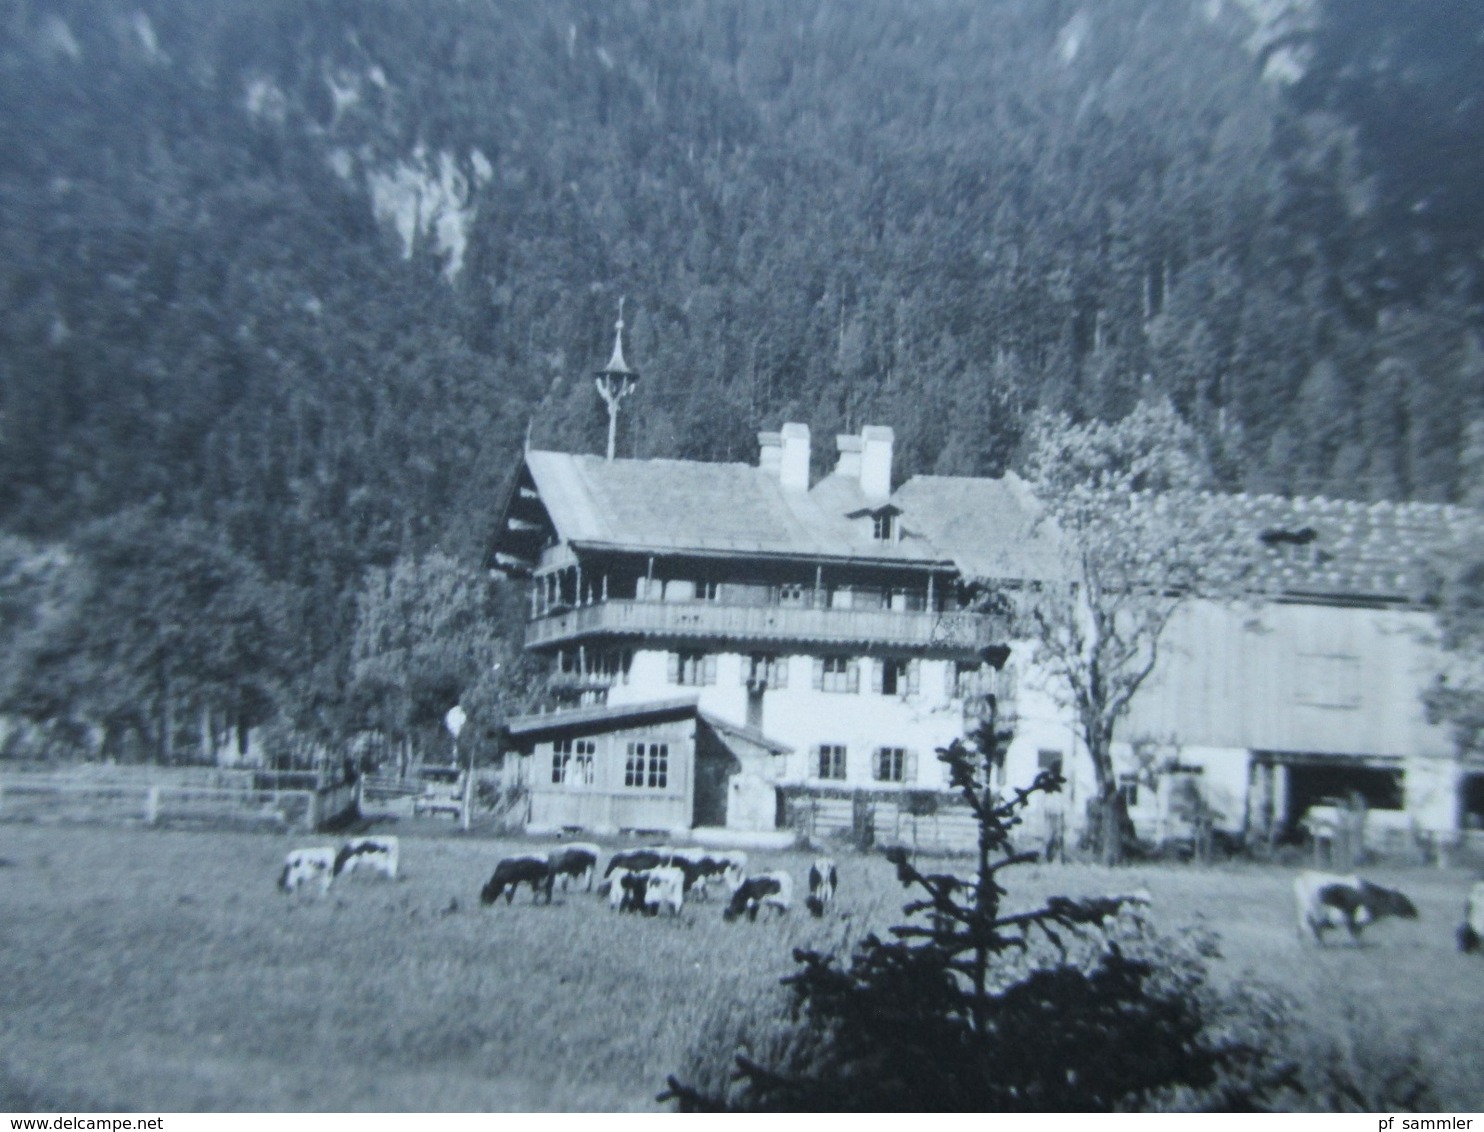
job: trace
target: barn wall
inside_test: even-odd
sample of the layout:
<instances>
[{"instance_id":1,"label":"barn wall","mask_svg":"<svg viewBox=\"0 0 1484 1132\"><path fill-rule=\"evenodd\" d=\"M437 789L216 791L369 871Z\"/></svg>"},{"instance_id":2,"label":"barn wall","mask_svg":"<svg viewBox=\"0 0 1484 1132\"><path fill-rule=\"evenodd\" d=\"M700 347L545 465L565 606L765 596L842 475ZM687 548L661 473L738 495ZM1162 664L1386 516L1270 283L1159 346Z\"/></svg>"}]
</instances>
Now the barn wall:
<instances>
[{"instance_id":1,"label":"barn wall","mask_svg":"<svg viewBox=\"0 0 1484 1132\"><path fill-rule=\"evenodd\" d=\"M1362 755L1451 756L1454 745L1446 728L1426 723L1420 695L1438 669L1434 647L1427 642L1433 619L1422 613L1308 605L1271 604L1258 608L1200 602L1186 606L1171 623L1163 641L1161 663L1134 701L1122 731L1126 738L1145 736L1189 746Z\"/></svg>"}]
</instances>

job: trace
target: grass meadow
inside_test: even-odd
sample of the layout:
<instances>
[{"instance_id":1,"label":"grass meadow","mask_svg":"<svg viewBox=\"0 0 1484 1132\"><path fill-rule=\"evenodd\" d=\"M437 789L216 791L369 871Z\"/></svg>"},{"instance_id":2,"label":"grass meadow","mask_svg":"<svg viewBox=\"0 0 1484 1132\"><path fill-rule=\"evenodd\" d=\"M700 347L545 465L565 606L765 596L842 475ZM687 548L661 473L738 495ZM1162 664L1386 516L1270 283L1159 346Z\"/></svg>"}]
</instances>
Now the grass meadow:
<instances>
[{"instance_id":1,"label":"grass meadow","mask_svg":"<svg viewBox=\"0 0 1484 1132\"><path fill-rule=\"evenodd\" d=\"M676 919L616 916L594 895L559 892L553 906L533 906L524 888L512 906L480 907L477 893L500 856L534 843L402 835L402 878L395 882L354 876L328 894L285 897L273 885L286 850L333 840L297 835L9 825L0 836L0 1110L655 1110L653 1098L707 1023L776 992L796 946L839 947L857 935L899 922L904 893L881 858L842 855L840 897L831 916L724 924L719 900L689 905ZM1295 933L1289 870L1259 868L1026 866L1005 876L1015 905L1043 896L1150 889L1159 926L1205 925L1220 937L1222 956L1211 964L1217 981L1260 981L1288 996L1313 1039L1336 1041L1362 1073L1382 1073L1412 1051L1430 1068L1440 1101L1455 1112L1484 1110L1478 1021L1484 998L1484 959L1458 954L1452 939L1470 877L1461 871L1375 870L1368 876L1404 887L1422 910L1420 921L1379 924L1361 948L1304 946ZM754 854L755 868L784 865L802 882L807 854Z\"/></svg>"}]
</instances>

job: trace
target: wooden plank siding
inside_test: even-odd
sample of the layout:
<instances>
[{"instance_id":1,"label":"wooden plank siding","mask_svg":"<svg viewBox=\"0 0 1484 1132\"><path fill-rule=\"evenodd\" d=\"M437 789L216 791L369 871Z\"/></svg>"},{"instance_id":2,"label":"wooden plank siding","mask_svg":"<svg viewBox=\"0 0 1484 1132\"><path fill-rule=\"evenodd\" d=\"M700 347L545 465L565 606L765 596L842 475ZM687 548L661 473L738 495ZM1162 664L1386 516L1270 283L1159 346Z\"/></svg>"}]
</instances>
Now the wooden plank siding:
<instances>
[{"instance_id":1,"label":"wooden plank siding","mask_svg":"<svg viewBox=\"0 0 1484 1132\"><path fill-rule=\"evenodd\" d=\"M665 830L692 826L695 743L695 720L691 717L610 730L596 730L573 727L572 736L595 744L593 783L552 783L554 739L536 742L527 772L531 800L531 825L548 827L580 826L585 828L619 830ZM667 744L667 779L665 787L628 787L624 785L627 746L631 742Z\"/></svg>"},{"instance_id":2,"label":"wooden plank siding","mask_svg":"<svg viewBox=\"0 0 1484 1132\"><path fill-rule=\"evenodd\" d=\"M1194 602L1176 614L1162 641L1160 664L1135 699L1119 736L1126 741L1148 738L1195 746L1336 754L1452 757L1454 745L1446 728L1427 724L1420 696L1436 671L1428 641L1432 618L1418 612L1274 603L1259 609Z\"/></svg>"}]
</instances>

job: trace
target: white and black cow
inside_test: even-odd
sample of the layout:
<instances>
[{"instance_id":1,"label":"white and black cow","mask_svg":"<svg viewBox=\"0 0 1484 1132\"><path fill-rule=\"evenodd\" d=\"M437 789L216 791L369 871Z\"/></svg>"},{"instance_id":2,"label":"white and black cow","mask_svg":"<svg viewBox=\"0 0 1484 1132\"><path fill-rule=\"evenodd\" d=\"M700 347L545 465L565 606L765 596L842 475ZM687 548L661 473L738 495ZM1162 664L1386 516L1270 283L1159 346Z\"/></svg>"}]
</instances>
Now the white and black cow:
<instances>
[{"instance_id":1,"label":"white and black cow","mask_svg":"<svg viewBox=\"0 0 1484 1132\"><path fill-rule=\"evenodd\" d=\"M673 864L653 868L644 876L643 911L650 916L657 915L663 909L668 908L672 916L679 914L683 906L687 876L683 869Z\"/></svg>"},{"instance_id":2,"label":"white and black cow","mask_svg":"<svg viewBox=\"0 0 1484 1132\"><path fill-rule=\"evenodd\" d=\"M487 905L495 903L501 895L505 896L508 905L512 903L518 886L524 883L531 886L533 904L543 893L547 904L551 904L554 877L547 854L530 853L506 858L499 861L491 877L481 891L481 902Z\"/></svg>"},{"instance_id":3,"label":"white and black cow","mask_svg":"<svg viewBox=\"0 0 1484 1132\"><path fill-rule=\"evenodd\" d=\"M336 852L332 847L296 848L286 855L277 886L285 892L295 892L307 885L317 884L322 893L328 892L335 872Z\"/></svg>"},{"instance_id":4,"label":"white and black cow","mask_svg":"<svg viewBox=\"0 0 1484 1132\"><path fill-rule=\"evenodd\" d=\"M560 880L565 891L569 879L580 882L586 877L586 891L592 891L597 861L602 849L595 844L574 842L552 850L548 855L549 866L554 880Z\"/></svg>"},{"instance_id":5,"label":"white and black cow","mask_svg":"<svg viewBox=\"0 0 1484 1132\"><path fill-rule=\"evenodd\" d=\"M1467 954L1479 950L1484 941L1484 881L1479 881L1473 885L1466 901L1463 922L1458 929L1457 938L1459 949Z\"/></svg>"},{"instance_id":6,"label":"white and black cow","mask_svg":"<svg viewBox=\"0 0 1484 1132\"><path fill-rule=\"evenodd\" d=\"M811 914L817 918L823 917L826 908L834 899L837 886L837 869L833 859L821 856L812 863L809 873L809 894L806 900L806 905Z\"/></svg>"},{"instance_id":7,"label":"white and black cow","mask_svg":"<svg viewBox=\"0 0 1484 1132\"><path fill-rule=\"evenodd\" d=\"M610 909L627 911L633 909L624 907L627 892L623 879L631 875L631 871L622 867L613 870L605 879L603 883L608 886L608 897Z\"/></svg>"},{"instance_id":8,"label":"white and black cow","mask_svg":"<svg viewBox=\"0 0 1484 1132\"><path fill-rule=\"evenodd\" d=\"M1322 944L1324 931L1342 926L1357 943L1364 927L1379 919L1390 916L1409 919L1418 918L1417 910L1409 898L1399 891L1376 885L1359 877L1305 871L1298 876L1294 883L1298 928L1301 935Z\"/></svg>"},{"instance_id":9,"label":"white and black cow","mask_svg":"<svg viewBox=\"0 0 1484 1132\"><path fill-rule=\"evenodd\" d=\"M631 872L645 871L668 863L673 853L669 846L652 846L619 851L613 854L606 866L604 876L608 877L618 868L624 868Z\"/></svg>"},{"instance_id":10,"label":"white and black cow","mask_svg":"<svg viewBox=\"0 0 1484 1132\"><path fill-rule=\"evenodd\" d=\"M399 855L399 842L396 836L372 836L350 839L341 846L334 859L334 877L339 877L358 870L364 870L380 874L395 881L398 873Z\"/></svg>"},{"instance_id":11,"label":"white and black cow","mask_svg":"<svg viewBox=\"0 0 1484 1132\"><path fill-rule=\"evenodd\" d=\"M664 908L668 908L672 915L678 915L684 903L685 887L685 873L680 867L662 865L648 870L630 871L621 867L612 874L612 887L609 894L610 906L622 912L636 912L651 916L657 915Z\"/></svg>"},{"instance_id":12,"label":"white and black cow","mask_svg":"<svg viewBox=\"0 0 1484 1132\"><path fill-rule=\"evenodd\" d=\"M732 921L745 913L749 921L755 922L760 908L764 906L774 908L780 915L788 913L792 901L793 883L789 874L781 871L758 874L745 879L733 890L728 906L723 913L724 919Z\"/></svg>"}]
</instances>

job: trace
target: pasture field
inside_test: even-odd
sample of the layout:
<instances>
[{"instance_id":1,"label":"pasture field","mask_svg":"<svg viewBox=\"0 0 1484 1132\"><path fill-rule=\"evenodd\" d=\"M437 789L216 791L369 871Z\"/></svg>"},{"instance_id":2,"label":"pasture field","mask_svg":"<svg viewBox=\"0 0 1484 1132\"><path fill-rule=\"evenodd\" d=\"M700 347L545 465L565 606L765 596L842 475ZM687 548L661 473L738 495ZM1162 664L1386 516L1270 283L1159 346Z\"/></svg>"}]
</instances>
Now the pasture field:
<instances>
[{"instance_id":1,"label":"pasture field","mask_svg":"<svg viewBox=\"0 0 1484 1132\"><path fill-rule=\"evenodd\" d=\"M273 887L285 851L333 838L11 824L0 835L0 1110L647 1110L706 1022L776 992L795 945L828 948L899 921L904 893L881 858L840 855L841 893L833 914L818 922L798 908L785 920L723 923L720 899L688 905L678 919L618 916L594 895L558 892L554 906L533 906L525 888L512 906L480 907L477 893L499 857L536 843L402 836L400 881L353 876L326 896L285 897ZM1026 866L1004 876L1016 906L1054 892L1075 895L1149 888L1160 927L1202 923L1220 935L1222 956L1211 964L1217 980L1258 980L1289 996L1309 1028L1355 1049L1356 1063L1382 1071L1395 1055L1414 1049L1431 1069L1441 1102L1454 1111L1484 1110L1478 1020L1484 999L1484 959L1458 954L1452 939L1469 879L1462 871L1376 870L1368 876L1406 889L1421 910L1420 921L1381 923L1360 949L1336 945L1319 952L1296 938L1288 869ZM802 883L809 854L753 854L754 868L786 865Z\"/></svg>"}]
</instances>

